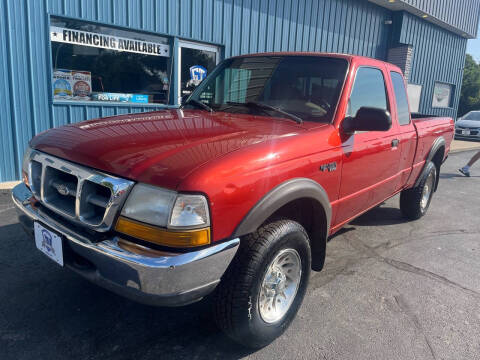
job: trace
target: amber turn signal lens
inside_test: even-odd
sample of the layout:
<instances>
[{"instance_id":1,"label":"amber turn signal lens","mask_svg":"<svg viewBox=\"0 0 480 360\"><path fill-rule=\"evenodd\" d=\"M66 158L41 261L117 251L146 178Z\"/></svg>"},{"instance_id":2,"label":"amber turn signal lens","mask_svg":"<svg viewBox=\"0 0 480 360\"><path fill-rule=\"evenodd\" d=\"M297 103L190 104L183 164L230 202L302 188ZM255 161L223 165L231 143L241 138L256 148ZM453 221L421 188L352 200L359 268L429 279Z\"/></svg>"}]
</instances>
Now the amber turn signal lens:
<instances>
[{"instance_id":1,"label":"amber turn signal lens","mask_svg":"<svg viewBox=\"0 0 480 360\"><path fill-rule=\"evenodd\" d=\"M116 224L115 230L119 232L148 242L171 247L193 247L206 245L210 244L210 228L205 228L196 230L180 231L173 231L167 230L154 226L135 221L124 217L119 217L119 218Z\"/></svg>"},{"instance_id":2,"label":"amber turn signal lens","mask_svg":"<svg viewBox=\"0 0 480 360\"><path fill-rule=\"evenodd\" d=\"M24 171L22 171L22 180L25 185L29 186L28 174Z\"/></svg>"}]
</instances>

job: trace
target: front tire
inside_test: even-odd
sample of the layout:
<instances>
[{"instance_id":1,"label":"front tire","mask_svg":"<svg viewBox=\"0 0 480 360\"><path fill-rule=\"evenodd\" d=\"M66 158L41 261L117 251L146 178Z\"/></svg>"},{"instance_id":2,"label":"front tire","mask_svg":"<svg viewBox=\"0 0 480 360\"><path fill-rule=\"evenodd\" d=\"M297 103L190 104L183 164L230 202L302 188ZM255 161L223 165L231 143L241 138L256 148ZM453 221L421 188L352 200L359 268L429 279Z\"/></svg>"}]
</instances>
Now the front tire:
<instances>
[{"instance_id":1,"label":"front tire","mask_svg":"<svg viewBox=\"0 0 480 360\"><path fill-rule=\"evenodd\" d=\"M412 220L416 220L425 215L427 211L434 193L437 180L437 169L434 163L430 161L427 165L427 169L423 175L417 187L407 189L402 191L400 197L400 208L403 215L407 218Z\"/></svg>"},{"instance_id":2,"label":"front tire","mask_svg":"<svg viewBox=\"0 0 480 360\"><path fill-rule=\"evenodd\" d=\"M216 290L214 301L214 312L217 325L232 339L248 347L259 348L267 345L283 333L288 327L295 316L303 300L307 288L311 264L311 252L307 233L299 223L288 220L279 220L263 226L254 233L246 236L241 239L240 247L234 259L230 265Z\"/></svg>"}]
</instances>

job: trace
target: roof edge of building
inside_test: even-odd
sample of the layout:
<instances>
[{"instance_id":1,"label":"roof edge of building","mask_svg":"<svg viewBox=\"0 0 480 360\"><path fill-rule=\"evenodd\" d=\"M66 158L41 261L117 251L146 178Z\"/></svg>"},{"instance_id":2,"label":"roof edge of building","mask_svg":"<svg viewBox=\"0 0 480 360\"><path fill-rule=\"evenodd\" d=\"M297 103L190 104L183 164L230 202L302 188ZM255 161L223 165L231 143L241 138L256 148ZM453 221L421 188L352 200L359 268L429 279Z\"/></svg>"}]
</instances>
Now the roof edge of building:
<instances>
[{"instance_id":1,"label":"roof edge of building","mask_svg":"<svg viewBox=\"0 0 480 360\"><path fill-rule=\"evenodd\" d=\"M477 17L476 21L475 32L473 33L467 31L449 23L441 19L435 15L409 4L403 1L399 0L391 2L387 0L367 0L370 2L388 9L392 11L404 11L419 17L428 22L430 22L449 31L454 33L467 39L475 39L477 35L477 31L478 27L479 17ZM480 11L480 1L478 5Z\"/></svg>"}]
</instances>

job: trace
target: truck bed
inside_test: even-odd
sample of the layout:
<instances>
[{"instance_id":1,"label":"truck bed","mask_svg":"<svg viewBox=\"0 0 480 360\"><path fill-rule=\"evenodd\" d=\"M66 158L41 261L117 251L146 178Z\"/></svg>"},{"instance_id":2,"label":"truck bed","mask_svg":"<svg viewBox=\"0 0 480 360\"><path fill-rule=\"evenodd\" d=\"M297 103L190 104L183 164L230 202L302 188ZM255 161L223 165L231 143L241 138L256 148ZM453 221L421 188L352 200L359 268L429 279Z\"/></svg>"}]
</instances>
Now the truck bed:
<instances>
[{"instance_id":1,"label":"truck bed","mask_svg":"<svg viewBox=\"0 0 480 360\"><path fill-rule=\"evenodd\" d=\"M420 173L427 158L433 142L439 137L442 136L445 141L445 154L449 153L451 143L453 139L454 129L454 122L452 118L446 117L427 116L418 114L412 114L412 121L416 129L418 141L413 164L413 169L407 187L412 186Z\"/></svg>"}]
</instances>

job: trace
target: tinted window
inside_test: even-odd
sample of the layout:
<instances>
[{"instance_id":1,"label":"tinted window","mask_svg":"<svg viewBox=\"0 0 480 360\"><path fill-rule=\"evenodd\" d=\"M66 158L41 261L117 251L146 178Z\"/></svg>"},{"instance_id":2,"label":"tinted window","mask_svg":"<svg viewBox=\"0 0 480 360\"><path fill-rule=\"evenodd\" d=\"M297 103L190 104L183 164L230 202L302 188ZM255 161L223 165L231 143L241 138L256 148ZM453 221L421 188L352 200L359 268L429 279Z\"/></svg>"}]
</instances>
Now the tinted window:
<instances>
[{"instance_id":1,"label":"tinted window","mask_svg":"<svg viewBox=\"0 0 480 360\"><path fill-rule=\"evenodd\" d=\"M256 102L274 107L295 115L306 121L331 122L340 95L348 65L346 61L342 59L324 57L304 56L253 56L234 58L226 61L205 80L193 94L192 97L207 104L216 110L237 113L250 113L255 112L263 115L269 110L248 106L248 103ZM279 117L279 112L271 112L271 116Z\"/></svg>"},{"instance_id":2,"label":"tinted window","mask_svg":"<svg viewBox=\"0 0 480 360\"><path fill-rule=\"evenodd\" d=\"M401 74L395 72L391 72L391 75L397 107L398 119L400 125L404 125L409 124L410 120L408 102L404 82L403 78Z\"/></svg>"},{"instance_id":3,"label":"tinted window","mask_svg":"<svg viewBox=\"0 0 480 360\"><path fill-rule=\"evenodd\" d=\"M385 89L385 84L382 72L378 69L366 67L362 67L357 70L356 77L349 101L349 104L347 112L347 116L355 116L358 110L362 107L373 107L388 110L387 103L387 99Z\"/></svg>"}]
</instances>

